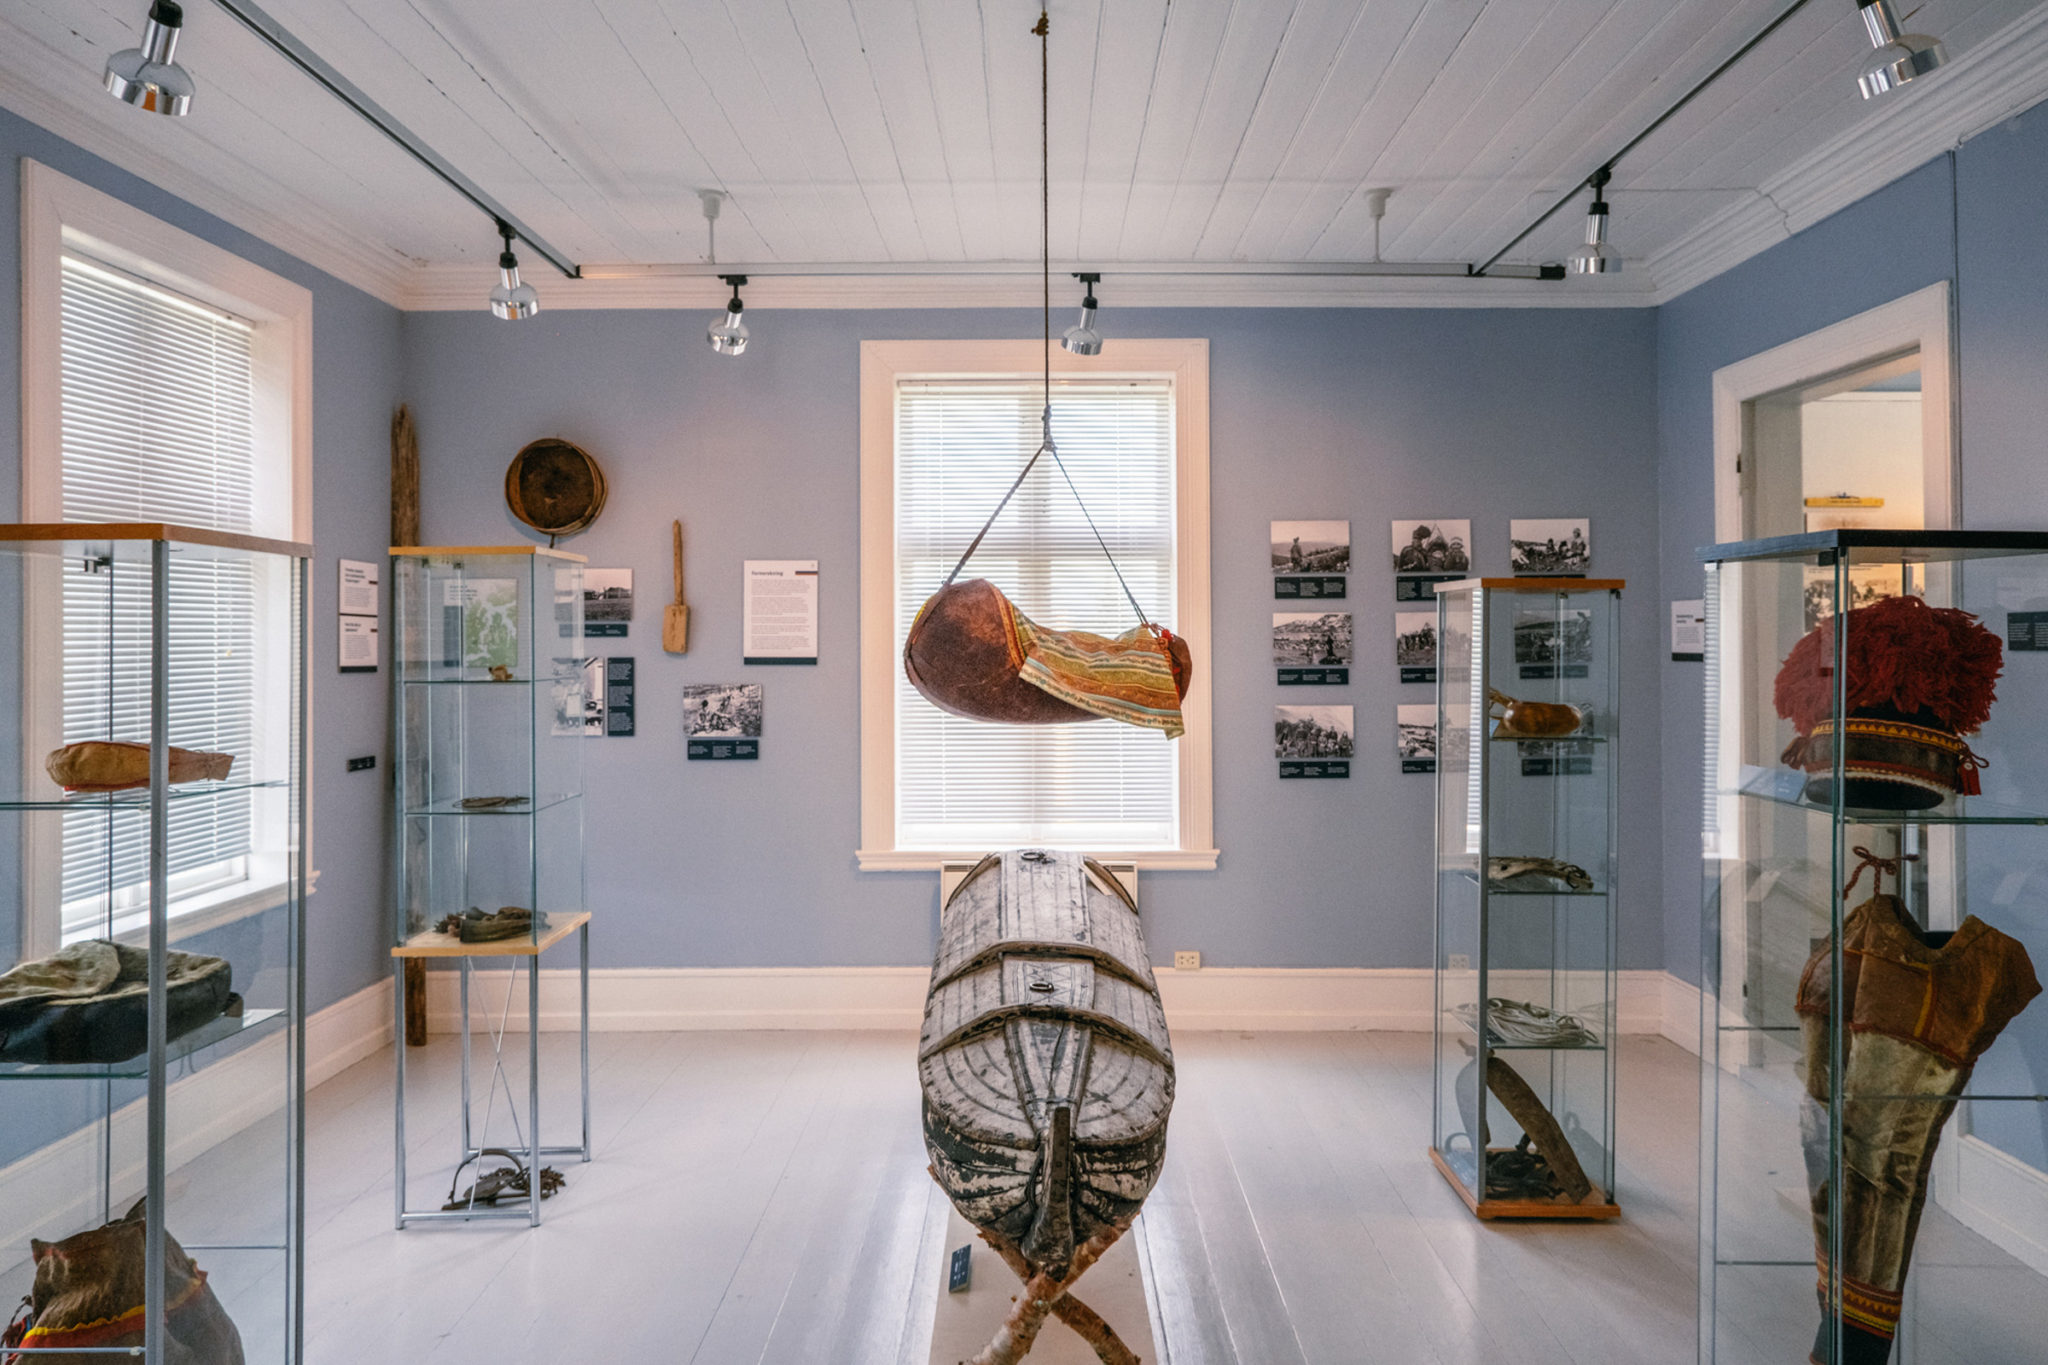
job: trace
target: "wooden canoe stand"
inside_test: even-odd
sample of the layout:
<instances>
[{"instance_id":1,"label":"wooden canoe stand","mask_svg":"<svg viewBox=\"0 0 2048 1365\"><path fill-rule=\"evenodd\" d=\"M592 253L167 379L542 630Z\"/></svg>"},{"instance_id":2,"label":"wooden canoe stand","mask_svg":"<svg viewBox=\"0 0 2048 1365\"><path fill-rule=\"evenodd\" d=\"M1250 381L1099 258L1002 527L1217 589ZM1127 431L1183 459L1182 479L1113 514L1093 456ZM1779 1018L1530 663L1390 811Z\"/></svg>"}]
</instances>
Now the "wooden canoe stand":
<instances>
[{"instance_id":1,"label":"wooden canoe stand","mask_svg":"<svg viewBox=\"0 0 2048 1365\"><path fill-rule=\"evenodd\" d=\"M1107 1227L1074 1251L1072 1261L1064 1277L1055 1277L1029 1260L1014 1242L985 1228L979 1234L1023 1282L1024 1291L988 1346L972 1358L968 1365L1016 1365L1030 1352L1048 1315L1056 1316L1086 1341L1105 1365L1141 1365L1140 1358L1127 1347L1105 1320L1069 1292L1072 1284L1128 1230L1128 1222Z\"/></svg>"}]
</instances>

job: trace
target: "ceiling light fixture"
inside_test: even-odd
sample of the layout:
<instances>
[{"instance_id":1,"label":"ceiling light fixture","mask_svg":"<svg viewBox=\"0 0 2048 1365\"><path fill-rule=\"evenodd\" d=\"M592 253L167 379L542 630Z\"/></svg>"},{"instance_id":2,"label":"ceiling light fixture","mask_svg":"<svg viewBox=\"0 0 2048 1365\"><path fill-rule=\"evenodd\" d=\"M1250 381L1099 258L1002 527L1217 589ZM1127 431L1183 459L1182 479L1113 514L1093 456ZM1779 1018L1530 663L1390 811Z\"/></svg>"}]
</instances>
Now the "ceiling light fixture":
<instances>
[{"instance_id":1,"label":"ceiling light fixture","mask_svg":"<svg viewBox=\"0 0 2048 1365\"><path fill-rule=\"evenodd\" d=\"M1101 278L1100 273L1076 273L1074 277L1083 283L1085 292L1078 323L1063 333L1061 346L1070 353L1082 356L1094 356L1100 353L1103 342L1102 334L1093 326L1098 305L1092 288Z\"/></svg>"},{"instance_id":2,"label":"ceiling light fixture","mask_svg":"<svg viewBox=\"0 0 2048 1365\"><path fill-rule=\"evenodd\" d=\"M173 60L177 41L182 25L182 9L174 0L155 0L149 11L140 47L117 51L108 58L103 77L104 89L127 104L169 116L183 116L188 112L196 86L187 71Z\"/></svg>"},{"instance_id":3,"label":"ceiling light fixture","mask_svg":"<svg viewBox=\"0 0 2048 1365\"><path fill-rule=\"evenodd\" d=\"M744 353L749 343L750 333L743 320L744 306L739 293L740 286L747 284L747 275L723 275L719 278L732 287L732 296L724 312L707 330L707 339L713 350L719 354L736 357Z\"/></svg>"},{"instance_id":4,"label":"ceiling light fixture","mask_svg":"<svg viewBox=\"0 0 2048 1365\"><path fill-rule=\"evenodd\" d=\"M1859 73L1858 84L1864 99L1873 99L1936 69L1948 59L1945 48L1938 39L1923 34L1900 34L1898 20L1891 10L1890 0L1858 0L1859 12L1874 50Z\"/></svg>"},{"instance_id":5,"label":"ceiling light fixture","mask_svg":"<svg viewBox=\"0 0 2048 1365\"><path fill-rule=\"evenodd\" d=\"M1568 259L1568 269L1575 274L1619 273L1623 268L1623 259L1620 253L1607 242L1609 207L1604 198L1604 190L1611 178L1611 169L1602 166L1590 179L1594 197L1588 212L1584 244L1573 251Z\"/></svg>"},{"instance_id":6,"label":"ceiling light fixture","mask_svg":"<svg viewBox=\"0 0 2048 1365\"><path fill-rule=\"evenodd\" d=\"M505 245L498 261L501 282L490 291L490 303L493 314L502 320L521 320L535 315L541 309L537 293L533 285L521 283L517 259L512 250L513 229L500 219L496 225Z\"/></svg>"}]
</instances>

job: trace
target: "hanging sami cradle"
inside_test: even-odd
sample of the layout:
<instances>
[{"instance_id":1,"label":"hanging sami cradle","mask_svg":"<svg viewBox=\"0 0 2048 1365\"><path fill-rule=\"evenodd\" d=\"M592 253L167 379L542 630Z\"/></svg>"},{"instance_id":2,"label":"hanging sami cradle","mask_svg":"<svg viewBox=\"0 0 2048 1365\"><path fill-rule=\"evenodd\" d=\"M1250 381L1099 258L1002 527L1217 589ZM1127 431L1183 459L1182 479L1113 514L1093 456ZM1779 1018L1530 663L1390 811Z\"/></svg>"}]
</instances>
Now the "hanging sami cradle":
<instances>
[{"instance_id":1,"label":"hanging sami cradle","mask_svg":"<svg viewBox=\"0 0 2048 1365\"><path fill-rule=\"evenodd\" d=\"M1041 250L1044 345L1042 432L1038 447L938 590L921 608L904 644L904 671L916 690L940 709L970 719L1002 724L1052 724L1107 718L1164 732L1169 739L1184 733L1180 707L1192 679L1192 658L1185 640L1149 620L1122 575L1062 461L1052 434L1049 232L1048 18L1044 11L1032 32L1041 38ZM1041 457L1051 456L1139 620L1138 626L1115 637L1052 629L1031 622L987 579L958 580L969 559Z\"/></svg>"}]
</instances>

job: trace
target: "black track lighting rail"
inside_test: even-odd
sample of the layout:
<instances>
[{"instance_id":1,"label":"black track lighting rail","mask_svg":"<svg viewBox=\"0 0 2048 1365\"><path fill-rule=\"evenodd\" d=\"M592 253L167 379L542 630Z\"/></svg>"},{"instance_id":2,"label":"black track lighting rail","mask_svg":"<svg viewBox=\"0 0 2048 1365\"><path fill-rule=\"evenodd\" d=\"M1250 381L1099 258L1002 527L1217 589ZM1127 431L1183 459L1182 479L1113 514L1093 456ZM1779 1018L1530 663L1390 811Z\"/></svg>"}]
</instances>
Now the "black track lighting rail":
<instances>
[{"instance_id":1,"label":"black track lighting rail","mask_svg":"<svg viewBox=\"0 0 2048 1365\"><path fill-rule=\"evenodd\" d=\"M501 227L507 227L533 250L569 278L581 278L581 268L526 225L509 210L419 138L413 132L251 0L213 0L220 7L278 53L390 139Z\"/></svg>"},{"instance_id":2,"label":"black track lighting rail","mask_svg":"<svg viewBox=\"0 0 2048 1365\"><path fill-rule=\"evenodd\" d=\"M1807 0L1791 0L1787 7L1616 151L1602 160L1595 169L1574 183L1567 192L1474 271L1479 276L1500 276L1513 267L1499 266L1501 259L1567 205L1598 176L1610 175L1614 165L1648 138L1729 70L1773 34L1806 5Z\"/></svg>"},{"instance_id":3,"label":"black track lighting rail","mask_svg":"<svg viewBox=\"0 0 2048 1365\"><path fill-rule=\"evenodd\" d=\"M1135 276L1220 278L1239 277L1277 278L1296 277L1362 278L1381 277L1559 280L1566 276L1563 265L1503 265L1483 272L1469 263L1382 261L1307 261L1299 262L1120 262L1094 272L1098 278ZM1004 261L864 262L775 262L737 267L728 263L585 263L578 278L589 280L719 279L738 267L761 279L867 277L908 278L960 276L1037 276L1041 270L1038 261Z\"/></svg>"}]
</instances>

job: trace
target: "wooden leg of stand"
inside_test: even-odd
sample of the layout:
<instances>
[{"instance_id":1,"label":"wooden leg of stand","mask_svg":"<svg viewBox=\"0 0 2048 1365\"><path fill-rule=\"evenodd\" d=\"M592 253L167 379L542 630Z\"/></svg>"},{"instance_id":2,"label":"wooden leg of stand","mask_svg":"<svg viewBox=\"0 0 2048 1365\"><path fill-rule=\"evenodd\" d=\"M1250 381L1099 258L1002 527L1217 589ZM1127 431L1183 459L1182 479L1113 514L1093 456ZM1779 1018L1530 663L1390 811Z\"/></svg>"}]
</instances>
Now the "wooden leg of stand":
<instances>
[{"instance_id":1,"label":"wooden leg of stand","mask_svg":"<svg viewBox=\"0 0 2048 1365\"><path fill-rule=\"evenodd\" d=\"M406 958L403 965L403 987L405 995L405 1045L413 1047L425 1046L428 1040L426 985L427 977L424 961L418 958Z\"/></svg>"},{"instance_id":2,"label":"wooden leg of stand","mask_svg":"<svg viewBox=\"0 0 2048 1365\"><path fill-rule=\"evenodd\" d=\"M990 1345L972 1359L969 1365L1017 1365L1031 1349L1046 1318L1071 1284L1105 1252L1123 1233L1125 1227L1117 1226L1103 1230L1077 1249L1065 1279L1056 1280L1044 1273L1035 1274L1027 1281L1014 1309L998 1330Z\"/></svg>"},{"instance_id":3,"label":"wooden leg of stand","mask_svg":"<svg viewBox=\"0 0 2048 1365\"><path fill-rule=\"evenodd\" d=\"M1051 1312L1086 1341L1105 1365L1141 1365L1140 1358L1125 1345L1106 1321L1069 1292L1054 1301ZM1007 1240L983 1230L980 1234L1021 1280L1028 1283L1036 1272L1019 1249Z\"/></svg>"}]
</instances>

